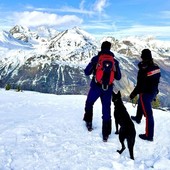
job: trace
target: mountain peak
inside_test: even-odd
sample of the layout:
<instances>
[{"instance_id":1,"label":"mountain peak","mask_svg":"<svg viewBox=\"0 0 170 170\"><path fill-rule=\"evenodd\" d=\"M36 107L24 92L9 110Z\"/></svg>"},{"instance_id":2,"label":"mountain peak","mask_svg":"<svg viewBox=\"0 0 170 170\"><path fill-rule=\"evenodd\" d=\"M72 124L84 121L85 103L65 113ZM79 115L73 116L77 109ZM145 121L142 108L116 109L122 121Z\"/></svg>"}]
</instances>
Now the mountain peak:
<instances>
[{"instance_id":1,"label":"mountain peak","mask_svg":"<svg viewBox=\"0 0 170 170\"><path fill-rule=\"evenodd\" d=\"M15 26L9 31L12 36L17 39L22 41L27 42L31 39L33 38L34 39L38 39L39 36L34 32L33 32L27 27L22 26L18 25Z\"/></svg>"},{"instance_id":2,"label":"mountain peak","mask_svg":"<svg viewBox=\"0 0 170 170\"><path fill-rule=\"evenodd\" d=\"M73 28L63 31L55 36L51 41L50 45L50 49L53 48L59 50L61 50L63 48L68 50L72 49L72 50L76 48L86 48L86 46L90 46L92 44L96 44L95 39L93 36L77 27L73 27Z\"/></svg>"}]
</instances>

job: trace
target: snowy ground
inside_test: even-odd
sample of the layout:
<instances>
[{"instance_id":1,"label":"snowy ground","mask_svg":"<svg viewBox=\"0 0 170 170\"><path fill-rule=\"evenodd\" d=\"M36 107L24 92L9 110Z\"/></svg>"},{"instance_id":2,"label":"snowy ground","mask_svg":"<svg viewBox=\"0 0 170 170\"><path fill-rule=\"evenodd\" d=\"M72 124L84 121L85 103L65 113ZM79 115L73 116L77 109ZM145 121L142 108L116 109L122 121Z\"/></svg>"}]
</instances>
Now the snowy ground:
<instances>
[{"instance_id":1,"label":"snowy ground","mask_svg":"<svg viewBox=\"0 0 170 170\"><path fill-rule=\"evenodd\" d=\"M154 110L155 124L155 135L154 142L143 141L137 135L141 133L144 133L145 125L145 119L143 119L141 125L135 124L137 134L134 151L135 160L134 161L129 158L128 148L120 155L115 151L120 148L120 144L118 140L118 136L114 134L115 129L113 120L113 131L107 143L102 142L101 127L101 107L100 100L98 100L94 107L94 119L93 124L95 128L92 132L87 132L85 125L82 119L84 111L84 104L87 96L75 95L54 95L23 91L25 92L6 91L1 88L0 93L0 170L150 170L154 169L159 170L166 170L170 169L170 112ZM135 115L136 108L135 108L129 103L124 103L130 115Z\"/></svg>"}]
</instances>

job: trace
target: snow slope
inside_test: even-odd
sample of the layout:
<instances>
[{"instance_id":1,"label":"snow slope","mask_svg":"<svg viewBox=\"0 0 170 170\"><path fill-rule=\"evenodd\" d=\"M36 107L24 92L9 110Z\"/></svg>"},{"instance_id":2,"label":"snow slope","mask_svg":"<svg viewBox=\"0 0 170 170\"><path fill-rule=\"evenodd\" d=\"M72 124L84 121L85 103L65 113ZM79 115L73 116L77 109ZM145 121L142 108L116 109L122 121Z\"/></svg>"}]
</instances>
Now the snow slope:
<instances>
[{"instance_id":1,"label":"snow slope","mask_svg":"<svg viewBox=\"0 0 170 170\"><path fill-rule=\"evenodd\" d=\"M118 140L118 136L114 134L115 128L113 120L113 131L107 143L102 142L101 127L101 107L100 100L97 101L94 106L94 122L93 120L94 130L88 133L82 120L84 109L84 104L87 96L79 95L65 95L43 94L36 92L22 91L24 92L6 91L0 88L0 170L138 170L149 170L153 169L160 170L168 170L170 166L170 130L169 126L170 122L170 112L167 112L159 110L154 110L155 124L155 137L153 142L144 141L139 138L138 134L143 133L145 128L145 120L143 119L140 125L135 124L137 134L134 152L135 159L134 161L129 158L128 148L120 155L115 151L120 148L120 144ZM124 103L130 115L134 115L136 110L131 103ZM113 104L112 106L112 113L113 111Z\"/></svg>"}]
</instances>

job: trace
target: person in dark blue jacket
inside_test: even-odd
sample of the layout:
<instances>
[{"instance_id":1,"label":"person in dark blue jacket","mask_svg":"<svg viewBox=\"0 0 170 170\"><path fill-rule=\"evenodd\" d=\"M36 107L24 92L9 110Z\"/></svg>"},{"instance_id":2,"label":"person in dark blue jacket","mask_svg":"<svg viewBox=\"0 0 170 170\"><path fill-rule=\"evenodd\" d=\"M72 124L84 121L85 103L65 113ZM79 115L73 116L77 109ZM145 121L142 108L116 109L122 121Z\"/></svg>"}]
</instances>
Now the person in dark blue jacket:
<instances>
[{"instance_id":1,"label":"person in dark blue jacket","mask_svg":"<svg viewBox=\"0 0 170 170\"><path fill-rule=\"evenodd\" d=\"M102 129L103 141L107 141L108 138L111 133L111 123L112 125L111 116L111 99L113 87L113 84L109 85L107 89L107 90L102 88L102 85L96 82L95 79L96 67L98 60L100 54L109 54L113 56L114 57L114 54L110 51L111 47L111 43L107 41L104 41L101 46L101 50L97 55L92 58L90 63L87 66L84 71L86 76L93 74L93 77L90 85L90 89L86 100L85 107L85 112L83 120L86 122L86 126L90 132L92 129L93 110L93 106L97 99L100 97L102 105ZM119 66L119 62L114 58L115 68L115 74L114 76L116 80L120 80L121 78L121 74Z\"/></svg>"},{"instance_id":2,"label":"person in dark blue jacket","mask_svg":"<svg viewBox=\"0 0 170 170\"><path fill-rule=\"evenodd\" d=\"M135 122L140 123L143 115L146 117L146 127L145 134L140 134L139 137L144 140L153 141L154 133L154 121L152 109L152 102L156 97L156 96L158 93L159 92L158 87L161 75L159 66L153 62L153 60L151 52L149 49L143 49L142 52L141 56L142 60L138 65L139 69L137 77L137 84L133 91L132 91L130 95L130 99L133 99L138 93L139 95L138 104L136 116L131 116L132 120L137 121Z\"/></svg>"}]
</instances>

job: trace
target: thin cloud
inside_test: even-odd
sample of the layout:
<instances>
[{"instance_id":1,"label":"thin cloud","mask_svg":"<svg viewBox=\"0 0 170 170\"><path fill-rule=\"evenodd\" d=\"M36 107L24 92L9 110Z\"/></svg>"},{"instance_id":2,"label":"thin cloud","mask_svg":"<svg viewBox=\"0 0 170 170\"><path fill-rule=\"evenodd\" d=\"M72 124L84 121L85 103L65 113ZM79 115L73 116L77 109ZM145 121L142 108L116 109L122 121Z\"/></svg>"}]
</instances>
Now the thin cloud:
<instances>
[{"instance_id":1,"label":"thin cloud","mask_svg":"<svg viewBox=\"0 0 170 170\"><path fill-rule=\"evenodd\" d=\"M152 34L158 33L162 34L163 32L170 33L170 26L150 26L146 25L148 26L144 25L135 25L133 26L129 29L123 30L126 31L128 32L126 33L137 33L141 34L148 33L154 33Z\"/></svg>"},{"instance_id":2,"label":"thin cloud","mask_svg":"<svg viewBox=\"0 0 170 170\"><path fill-rule=\"evenodd\" d=\"M75 8L66 6L59 9L56 9L56 11L65 12L69 12L83 14L93 15L96 13L94 11L82 9L83 8Z\"/></svg>"},{"instance_id":3,"label":"thin cloud","mask_svg":"<svg viewBox=\"0 0 170 170\"><path fill-rule=\"evenodd\" d=\"M127 36L135 36L133 35L144 36L151 35L155 37L159 37L161 39L167 39L165 38L169 39L170 37L166 35L170 35L170 26L154 26L138 25L134 25L129 28L123 29L122 30L118 29L117 30L119 31L106 32L103 34L110 35L117 35L122 37Z\"/></svg>"},{"instance_id":4,"label":"thin cloud","mask_svg":"<svg viewBox=\"0 0 170 170\"><path fill-rule=\"evenodd\" d=\"M170 19L170 11L162 11L160 16L162 17L160 18L169 19Z\"/></svg>"},{"instance_id":5,"label":"thin cloud","mask_svg":"<svg viewBox=\"0 0 170 170\"><path fill-rule=\"evenodd\" d=\"M94 30L98 29L99 30L115 30L116 26L115 23L110 20L103 20L99 22L100 21L93 21L95 20L88 22L90 23L84 24L82 26L83 29Z\"/></svg>"},{"instance_id":6,"label":"thin cloud","mask_svg":"<svg viewBox=\"0 0 170 170\"><path fill-rule=\"evenodd\" d=\"M26 9L29 10L33 11L48 12L56 12L71 13L75 13L82 14L93 15L96 13L93 11L84 9L83 4L84 4L83 0L81 4L80 3L80 8L76 8L68 6L63 6L60 8L39 8L31 6L26 6Z\"/></svg>"},{"instance_id":7,"label":"thin cloud","mask_svg":"<svg viewBox=\"0 0 170 170\"><path fill-rule=\"evenodd\" d=\"M103 10L104 12L104 9L107 5L107 0L97 0L94 5L94 10L98 11L100 14Z\"/></svg>"},{"instance_id":8,"label":"thin cloud","mask_svg":"<svg viewBox=\"0 0 170 170\"><path fill-rule=\"evenodd\" d=\"M79 7L81 8L79 9L84 9L85 0L82 0L80 3Z\"/></svg>"},{"instance_id":9,"label":"thin cloud","mask_svg":"<svg viewBox=\"0 0 170 170\"><path fill-rule=\"evenodd\" d=\"M27 12L16 12L14 15L15 20L16 24L18 24L26 26L38 26L42 25L57 26L68 26L72 25L74 26L75 24L78 25L82 23L83 21L83 20L74 15L68 15L60 16L55 14L51 14L43 12L35 11L30 12L26 11Z\"/></svg>"},{"instance_id":10,"label":"thin cloud","mask_svg":"<svg viewBox=\"0 0 170 170\"><path fill-rule=\"evenodd\" d=\"M97 24L99 25L83 25L82 28L84 29L95 30L97 29L100 30L98 29L103 30L108 30L112 29L111 25L101 25Z\"/></svg>"},{"instance_id":11,"label":"thin cloud","mask_svg":"<svg viewBox=\"0 0 170 170\"><path fill-rule=\"evenodd\" d=\"M90 16L95 16L100 14L100 18L102 16L106 18L107 17L108 17L104 11L105 9L108 5L108 4L107 0L95 0L97 1L93 4L88 4L87 1L83 0L81 0L80 5L79 3L79 8L77 8L70 6L62 6L59 8L39 8L28 5L29 6L25 6L25 10L26 9L29 11L37 11L51 13L51 12L54 13L60 12L67 13L84 14Z\"/></svg>"}]
</instances>

